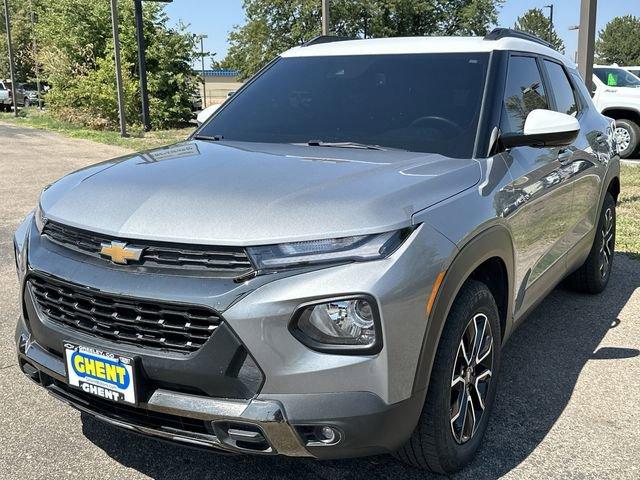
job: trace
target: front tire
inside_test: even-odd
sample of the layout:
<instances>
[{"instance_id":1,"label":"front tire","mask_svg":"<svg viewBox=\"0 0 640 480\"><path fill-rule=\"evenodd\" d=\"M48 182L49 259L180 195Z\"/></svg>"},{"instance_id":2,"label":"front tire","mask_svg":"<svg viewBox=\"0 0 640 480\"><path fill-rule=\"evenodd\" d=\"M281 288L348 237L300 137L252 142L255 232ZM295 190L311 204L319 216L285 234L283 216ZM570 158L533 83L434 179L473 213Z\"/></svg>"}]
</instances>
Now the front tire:
<instances>
[{"instance_id":1,"label":"front tire","mask_svg":"<svg viewBox=\"0 0 640 480\"><path fill-rule=\"evenodd\" d=\"M582 266L567 278L568 285L573 290L584 293L597 294L605 290L610 278L614 258L616 227L616 208L615 201L611 193L607 193L601 210L594 241L588 257Z\"/></svg>"},{"instance_id":2,"label":"front tire","mask_svg":"<svg viewBox=\"0 0 640 480\"><path fill-rule=\"evenodd\" d=\"M500 357L500 346L501 340L499 314L494 298L485 284L474 280L468 280L463 286L455 300L446 322L436 354L425 404L417 426L408 442L396 454L397 458L412 466L440 473L452 473L462 468L470 462L481 444L495 396Z\"/></svg>"},{"instance_id":3,"label":"front tire","mask_svg":"<svg viewBox=\"0 0 640 480\"><path fill-rule=\"evenodd\" d=\"M616 120L615 135L619 148L618 152L621 158L625 159L631 157L638 151L640 144L640 127L633 121L625 119Z\"/></svg>"}]
</instances>

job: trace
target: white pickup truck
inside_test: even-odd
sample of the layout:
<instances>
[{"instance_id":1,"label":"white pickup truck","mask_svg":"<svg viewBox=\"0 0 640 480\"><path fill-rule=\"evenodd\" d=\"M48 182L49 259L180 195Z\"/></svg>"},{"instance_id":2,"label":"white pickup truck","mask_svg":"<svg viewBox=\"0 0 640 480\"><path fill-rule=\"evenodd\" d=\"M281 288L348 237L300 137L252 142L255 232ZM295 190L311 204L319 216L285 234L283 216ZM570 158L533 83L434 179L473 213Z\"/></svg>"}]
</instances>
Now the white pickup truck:
<instances>
[{"instance_id":1,"label":"white pickup truck","mask_svg":"<svg viewBox=\"0 0 640 480\"><path fill-rule=\"evenodd\" d=\"M0 111L3 111L9 109L11 104L11 95L9 89L5 86L4 82L0 81Z\"/></svg>"},{"instance_id":2,"label":"white pickup truck","mask_svg":"<svg viewBox=\"0 0 640 480\"><path fill-rule=\"evenodd\" d=\"M594 103L600 112L607 116L616 120L616 129L615 133L621 158L628 158L640 153L640 78L639 78L623 68L615 66L596 66L594 68L593 82L595 86L592 90Z\"/></svg>"}]
</instances>

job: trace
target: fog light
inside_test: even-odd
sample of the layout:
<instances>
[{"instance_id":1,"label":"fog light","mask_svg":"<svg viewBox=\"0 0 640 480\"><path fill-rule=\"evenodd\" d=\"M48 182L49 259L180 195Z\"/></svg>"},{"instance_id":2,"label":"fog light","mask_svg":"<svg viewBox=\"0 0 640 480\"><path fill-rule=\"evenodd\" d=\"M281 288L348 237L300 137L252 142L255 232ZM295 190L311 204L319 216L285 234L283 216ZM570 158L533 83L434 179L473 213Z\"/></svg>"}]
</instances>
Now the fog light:
<instances>
[{"instance_id":1,"label":"fog light","mask_svg":"<svg viewBox=\"0 0 640 480\"><path fill-rule=\"evenodd\" d=\"M374 350L380 347L381 335L376 305L373 299L366 297L331 301L324 303L306 306L297 313L292 324L292 332L301 341L312 348L320 350L339 350L343 352L350 350L361 352L365 350Z\"/></svg>"},{"instance_id":2,"label":"fog light","mask_svg":"<svg viewBox=\"0 0 640 480\"><path fill-rule=\"evenodd\" d=\"M336 431L332 427L324 426L320 428L318 435L319 440L327 444L334 443L338 436Z\"/></svg>"}]
</instances>

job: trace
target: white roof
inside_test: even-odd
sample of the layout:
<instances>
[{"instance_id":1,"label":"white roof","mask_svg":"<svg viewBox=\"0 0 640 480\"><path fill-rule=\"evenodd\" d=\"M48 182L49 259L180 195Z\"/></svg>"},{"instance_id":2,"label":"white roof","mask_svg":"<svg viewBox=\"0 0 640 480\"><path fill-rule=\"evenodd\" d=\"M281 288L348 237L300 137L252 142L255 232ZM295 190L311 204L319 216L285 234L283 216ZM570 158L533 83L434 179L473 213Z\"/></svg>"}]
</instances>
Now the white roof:
<instances>
[{"instance_id":1,"label":"white roof","mask_svg":"<svg viewBox=\"0 0 640 480\"><path fill-rule=\"evenodd\" d=\"M574 64L567 57L552 49L538 43L514 37L505 37L498 40L486 40L481 37L403 37L347 40L295 47L285 52L281 56L286 58L293 57L334 56L357 55L392 54L447 53L480 52L490 52L494 50L510 50L530 52L547 55L560 60L572 68Z\"/></svg>"}]
</instances>

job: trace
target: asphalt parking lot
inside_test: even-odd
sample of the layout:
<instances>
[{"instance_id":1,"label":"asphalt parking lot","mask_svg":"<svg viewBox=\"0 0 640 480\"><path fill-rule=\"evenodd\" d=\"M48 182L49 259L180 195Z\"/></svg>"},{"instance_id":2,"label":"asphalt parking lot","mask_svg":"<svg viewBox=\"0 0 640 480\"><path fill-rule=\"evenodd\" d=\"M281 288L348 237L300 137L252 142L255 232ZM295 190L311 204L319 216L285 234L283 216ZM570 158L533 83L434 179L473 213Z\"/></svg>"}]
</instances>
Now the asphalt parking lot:
<instances>
[{"instance_id":1,"label":"asphalt parking lot","mask_svg":"<svg viewBox=\"0 0 640 480\"><path fill-rule=\"evenodd\" d=\"M609 478L640 479L640 328L640 263L618 254L609 288L602 296L583 296L560 290L555 290L514 335L504 352L497 402L481 452L471 466L454 478L467 479L490 478ZM19 314L18 289L12 250L12 234L22 218L35 206L40 189L67 172L126 152L122 149L63 137L56 134L0 123L0 479L80 478L234 479L376 479L380 478L427 479L432 476L403 466L388 456L342 461L320 462L276 458L223 456L146 439L85 417L52 398L27 380L16 366L13 338L15 320Z\"/></svg>"}]
</instances>

